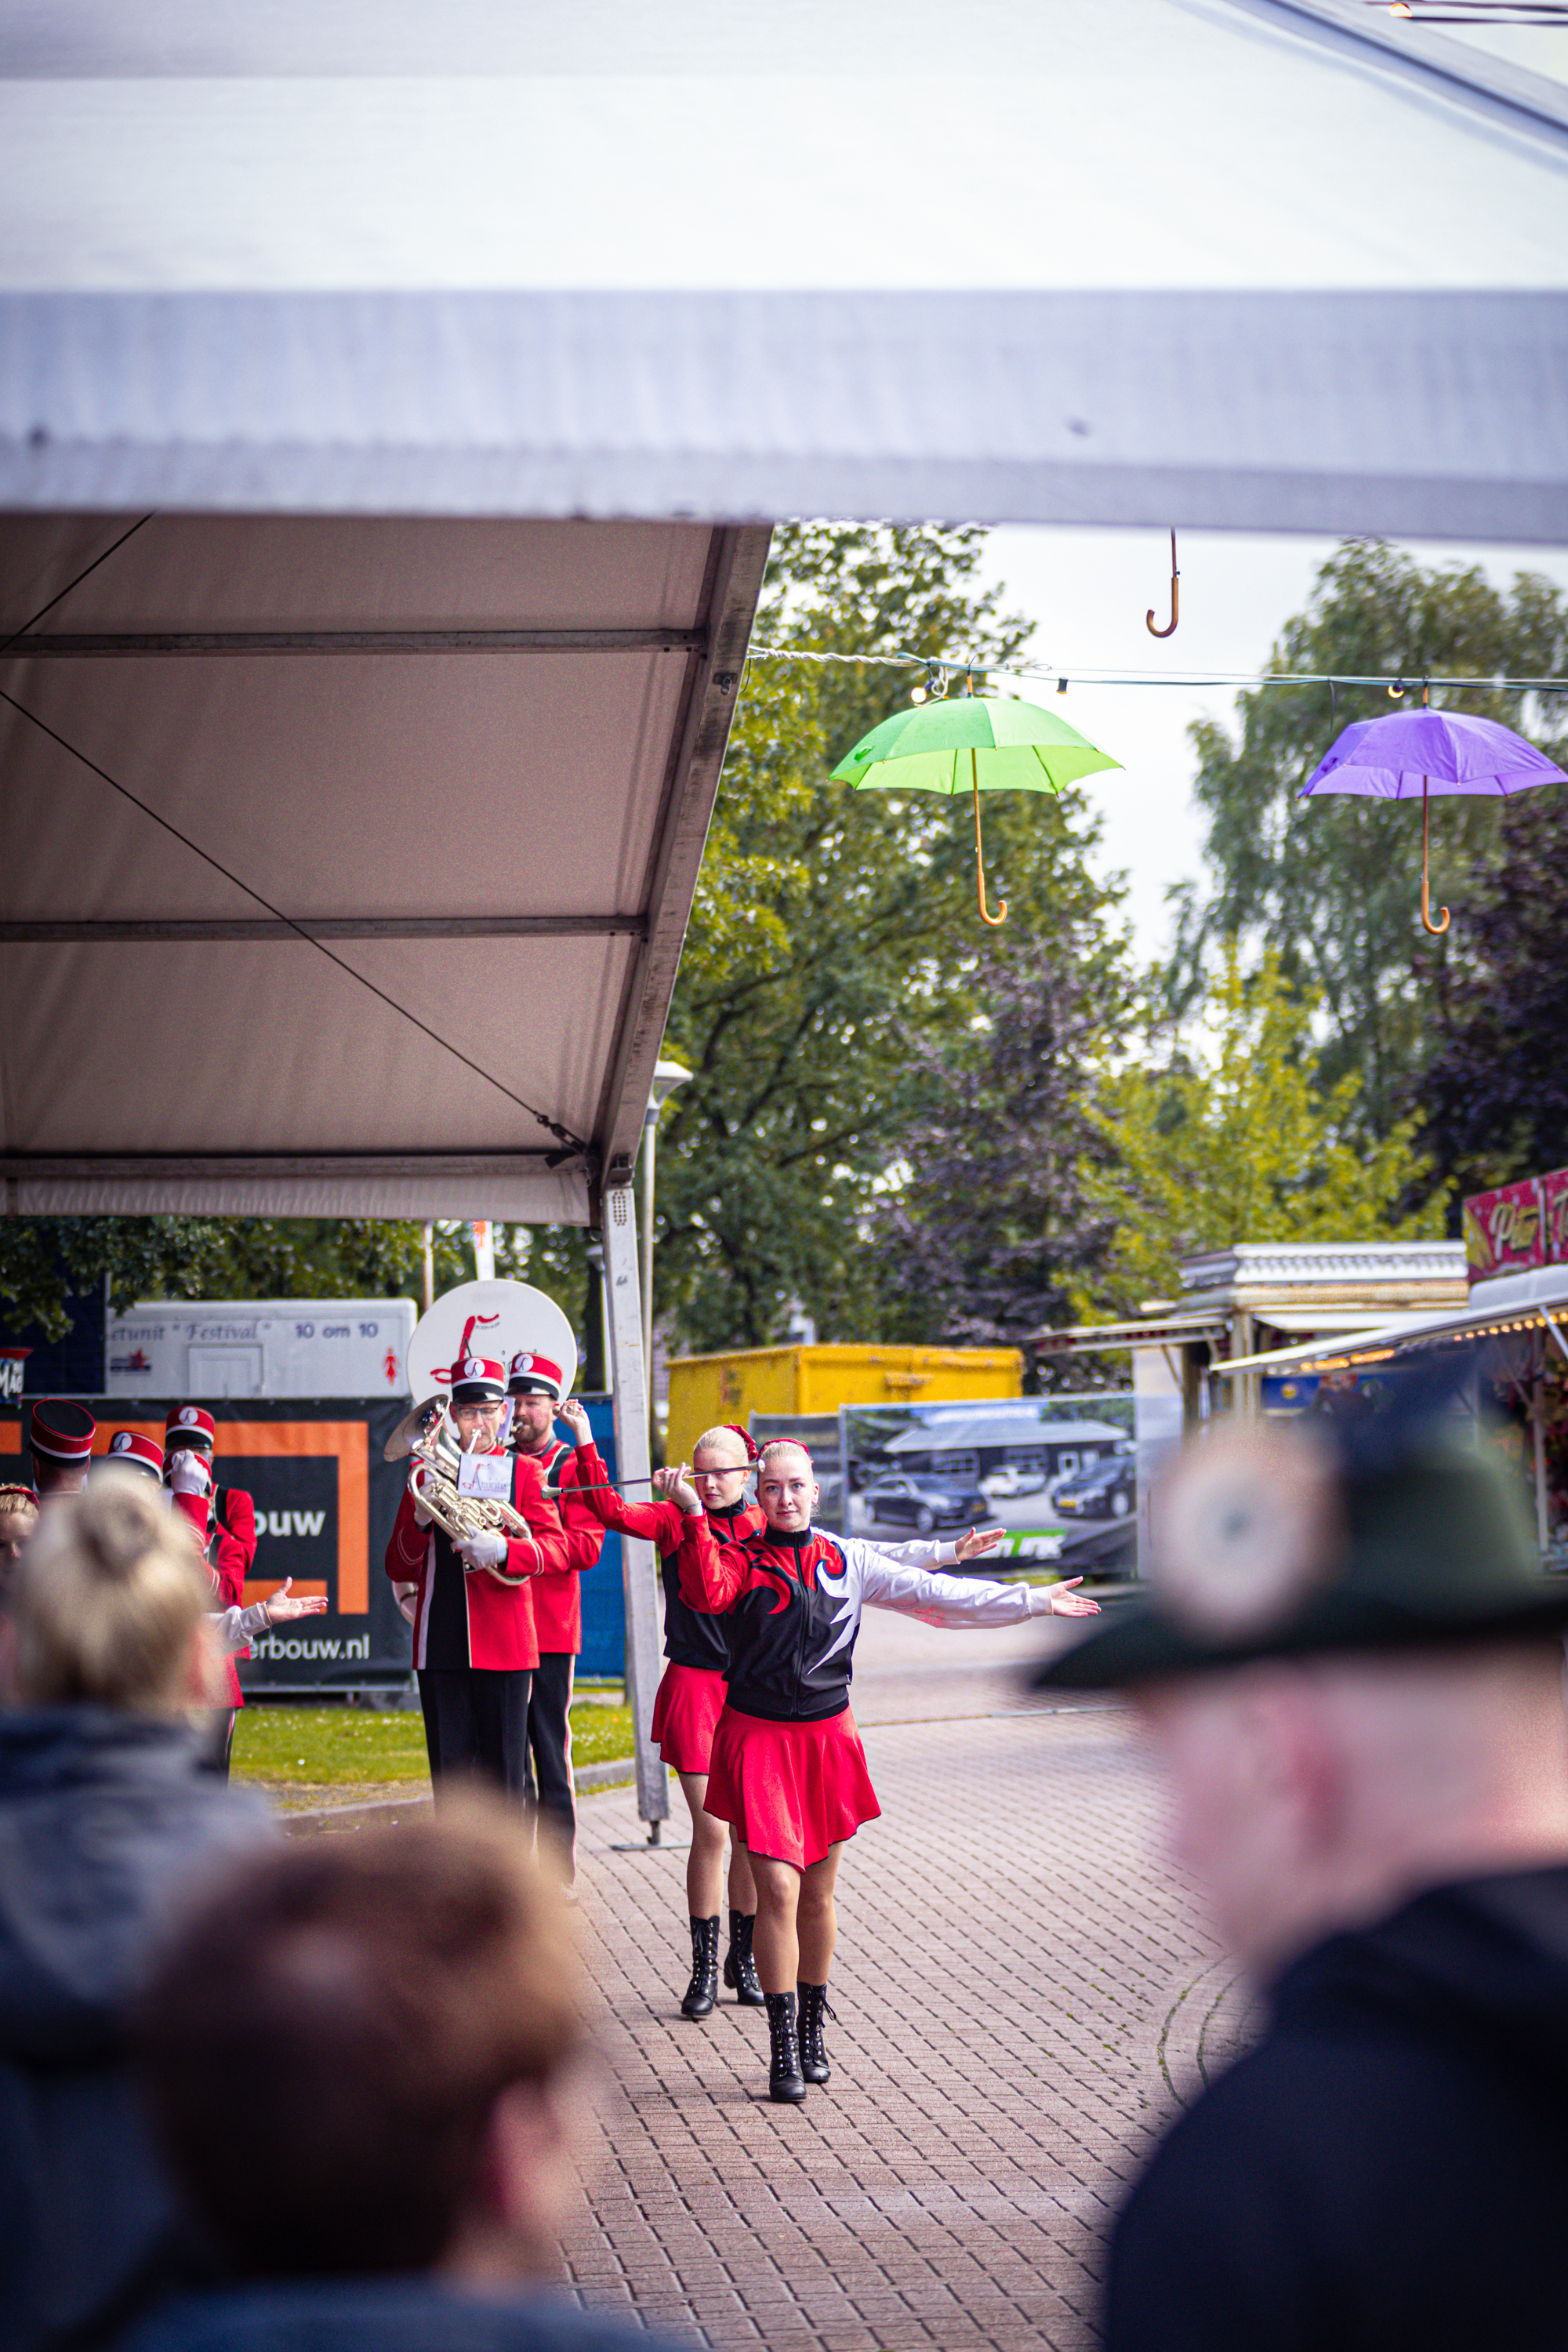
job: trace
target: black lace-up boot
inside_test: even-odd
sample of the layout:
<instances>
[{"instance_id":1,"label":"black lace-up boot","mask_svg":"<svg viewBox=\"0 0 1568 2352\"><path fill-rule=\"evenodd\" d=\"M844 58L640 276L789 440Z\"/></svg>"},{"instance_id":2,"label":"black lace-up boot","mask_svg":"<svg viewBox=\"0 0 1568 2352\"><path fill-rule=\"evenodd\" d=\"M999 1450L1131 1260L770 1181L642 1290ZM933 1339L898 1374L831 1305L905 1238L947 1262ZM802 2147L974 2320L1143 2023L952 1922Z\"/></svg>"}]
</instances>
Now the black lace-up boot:
<instances>
[{"instance_id":1,"label":"black lace-up boot","mask_svg":"<svg viewBox=\"0 0 1568 2352\"><path fill-rule=\"evenodd\" d=\"M807 2088L802 2072L796 2032L796 1997L792 1993L764 1996L771 2037L769 2095L773 2102L795 2104L805 2099Z\"/></svg>"},{"instance_id":2,"label":"black lace-up boot","mask_svg":"<svg viewBox=\"0 0 1568 2352\"><path fill-rule=\"evenodd\" d=\"M755 1917L732 1908L729 1912L729 1945L723 1969L723 1982L726 1988L736 1990L738 2005L758 2007L765 2003L756 1969L752 1949Z\"/></svg>"},{"instance_id":3,"label":"black lace-up boot","mask_svg":"<svg viewBox=\"0 0 1568 2352\"><path fill-rule=\"evenodd\" d=\"M837 2021L826 2000L826 1986L800 1983L798 1987L799 2041L801 2073L806 2084L826 2084L830 2075L823 2029L825 2018Z\"/></svg>"},{"instance_id":4,"label":"black lace-up boot","mask_svg":"<svg viewBox=\"0 0 1568 2352\"><path fill-rule=\"evenodd\" d=\"M720 1917L716 1915L705 1919L693 1916L689 1920L692 1951L692 1975L681 2005L681 2015L690 2019L705 2018L712 2012L717 2000L719 1973L718 1956Z\"/></svg>"}]
</instances>

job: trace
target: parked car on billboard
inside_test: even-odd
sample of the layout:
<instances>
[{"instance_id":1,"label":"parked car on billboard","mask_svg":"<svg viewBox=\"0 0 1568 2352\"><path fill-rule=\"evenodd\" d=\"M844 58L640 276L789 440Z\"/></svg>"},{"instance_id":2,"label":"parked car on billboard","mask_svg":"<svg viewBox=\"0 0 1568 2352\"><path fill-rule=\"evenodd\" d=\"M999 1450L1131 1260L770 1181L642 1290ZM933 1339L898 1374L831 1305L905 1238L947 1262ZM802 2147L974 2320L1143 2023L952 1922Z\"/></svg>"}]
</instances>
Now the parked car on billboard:
<instances>
[{"instance_id":1,"label":"parked car on billboard","mask_svg":"<svg viewBox=\"0 0 1568 2352\"><path fill-rule=\"evenodd\" d=\"M1136 1506L1136 1459L1130 1454L1117 1454L1095 1463L1060 1482L1054 1490L1054 1508L1070 1517L1127 1517Z\"/></svg>"},{"instance_id":2,"label":"parked car on billboard","mask_svg":"<svg viewBox=\"0 0 1568 2352\"><path fill-rule=\"evenodd\" d=\"M868 1517L874 1523L912 1526L920 1534L929 1534L941 1528L984 1522L989 1515L988 1498L974 1483L948 1481L935 1476L892 1475L878 1479L867 1488L863 1499Z\"/></svg>"},{"instance_id":3,"label":"parked car on billboard","mask_svg":"<svg viewBox=\"0 0 1568 2352\"><path fill-rule=\"evenodd\" d=\"M1014 1465L1003 1465L984 1476L980 1483L985 1493L993 1498L1017 1498L1044 1492L1047 1483L1047 1475L1043 1469L1023 1467Z\"/></svg>"}]
</instances>

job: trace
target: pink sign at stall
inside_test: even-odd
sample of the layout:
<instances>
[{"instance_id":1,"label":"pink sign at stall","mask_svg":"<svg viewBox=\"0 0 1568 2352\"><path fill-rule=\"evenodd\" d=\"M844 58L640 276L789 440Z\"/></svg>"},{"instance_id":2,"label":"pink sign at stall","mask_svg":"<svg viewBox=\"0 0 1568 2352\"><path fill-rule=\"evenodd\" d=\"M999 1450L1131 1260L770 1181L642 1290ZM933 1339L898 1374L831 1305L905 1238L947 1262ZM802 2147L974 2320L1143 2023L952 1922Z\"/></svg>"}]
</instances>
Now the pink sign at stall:
<instances>
[{"instance_id":1,"label":"pink sign at stall","mask_svg":"<svg viewBox=\"0 0 1568 2352\"><path fill-rule=\"evenodd\" d=\"M1463 1203L1463 1226L1468 1278L1472 1283L1504 1274L1530 1269L1551 1262L1545 1246L1546 1226L1542 1189L1546 1183L1568 1183L1568 1171L1557 1171L1552 1178L1525 1180L1494 1191L1468 1197Z\"/></svg>"},{"instance_id":2,"label":"pink sign at stall","mask_svg":"<svg viewBox=\"0 0 1568 2352\"><path fill-rule=\"evenodd\" d=\"M1539 1180L1542 1202L1542 1253L1544 1262L1552 1265L1568 1264L1568 1168L1550 1172Z\"/></svg>"}]
</instances>

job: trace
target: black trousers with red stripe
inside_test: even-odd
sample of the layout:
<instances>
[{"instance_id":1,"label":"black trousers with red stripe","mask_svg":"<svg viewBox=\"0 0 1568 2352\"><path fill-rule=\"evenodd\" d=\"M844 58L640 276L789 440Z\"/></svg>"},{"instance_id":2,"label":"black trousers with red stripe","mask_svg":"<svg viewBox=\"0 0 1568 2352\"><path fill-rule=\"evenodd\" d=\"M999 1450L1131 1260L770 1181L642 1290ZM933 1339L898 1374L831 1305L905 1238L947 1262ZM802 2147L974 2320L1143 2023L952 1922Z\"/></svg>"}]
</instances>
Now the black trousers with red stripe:
<instances>
[{"instance_id":1,"label":"black trousers with red stripe","mask_svg":"<svg viewBox=\"0 0 1568 2352\"><path fill-rule=\"evenodd\" d=\"M531 1674L528 1671L485 1670L464 1667L418 1669L418 1680L432 1780L465 1775L486 1779L509 1796L525 1802L528 1786L528 1730Z\"/></svg>"},{"instance_id":2,"label":"black trousers with red stripe","mask_svg":"<svg viewBox=\"0 0 1568 2352\"><path fill-rule=\"evenodd\" d=\"M563 1843L569 1876L574 1865L576 1819L571 1755L570 1705L576 1658L574 1653L542 1652L534 1673L528 1717L529 1764L527 1799L530 1811L545 1819Z\"/></svg>"}]
</instances>

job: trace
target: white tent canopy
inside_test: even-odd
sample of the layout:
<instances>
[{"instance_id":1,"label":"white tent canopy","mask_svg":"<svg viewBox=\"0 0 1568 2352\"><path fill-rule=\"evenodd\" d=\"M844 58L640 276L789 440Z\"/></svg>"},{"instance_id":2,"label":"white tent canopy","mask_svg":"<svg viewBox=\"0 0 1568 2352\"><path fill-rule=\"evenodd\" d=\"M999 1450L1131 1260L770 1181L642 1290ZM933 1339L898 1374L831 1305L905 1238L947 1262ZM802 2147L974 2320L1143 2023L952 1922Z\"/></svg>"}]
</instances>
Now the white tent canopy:
<instances>
[{"instance_id":1,"label":"white tent canopy","mask_svg":"<svg viewBox=\"0 0 1568 2352\"><path fill-rule=\"evenodd\" d=\"M1568 91L1352 0L1119 0L1115 9L976 0L959 24L933 0L731 0L544 7L520 0L277 0L264 10L208 0L57 0L0 19L0 505L63 508L751 518L808 512L1561 540L1568 535Z\"/></svg>"},{"instance_id":2,"label":"white tent canopy","mask_svg":"<svg viewBox=\"0 0 1568 2352\"><path fill-rule=\"evenodd\" d=\"M13 1212L464 1215L585 1223L596 1179L625 1177L637 1149L768 536L702 526L154 514L116 547L133 518L56 514L0 519L0 644L106 549L108 557L0 663L4 847L0 1159Z\"/></svg>"}]
</instances>

